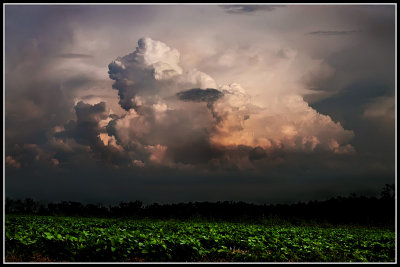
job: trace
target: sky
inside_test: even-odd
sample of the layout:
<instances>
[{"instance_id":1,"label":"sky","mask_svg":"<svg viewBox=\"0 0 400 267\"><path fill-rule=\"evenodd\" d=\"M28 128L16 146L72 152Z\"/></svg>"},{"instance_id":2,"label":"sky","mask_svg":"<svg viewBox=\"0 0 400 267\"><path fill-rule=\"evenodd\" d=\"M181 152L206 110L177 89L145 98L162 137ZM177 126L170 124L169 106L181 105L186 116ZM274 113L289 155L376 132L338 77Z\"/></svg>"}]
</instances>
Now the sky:
<instances>
[{"instance_id":1,"label":"sky","mask_svg":"<svg viewBox=\"0 0 400 267\"><path fill-rule=\"evenodd\" d=\"M29 197L39 201L76 201L96 203L110 203L139 200L145 203L171 203L195 201L242 201L254 203L292 203L300 201L319 200L351 194L378 196L384 185L395 183L396 93L396 5L49 5L8 5L3 6L5 17L4 51L5 193L7 197L18 198Z\"/></svg>"}]
</instances>

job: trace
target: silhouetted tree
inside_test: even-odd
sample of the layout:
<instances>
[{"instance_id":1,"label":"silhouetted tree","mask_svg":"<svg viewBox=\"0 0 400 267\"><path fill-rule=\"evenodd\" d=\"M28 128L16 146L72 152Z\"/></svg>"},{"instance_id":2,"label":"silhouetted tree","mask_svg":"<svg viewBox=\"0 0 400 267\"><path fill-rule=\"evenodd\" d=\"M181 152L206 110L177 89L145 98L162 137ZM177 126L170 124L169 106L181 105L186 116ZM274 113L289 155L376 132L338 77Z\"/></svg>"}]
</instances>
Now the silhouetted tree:
<instances>
[{"instance_id":1,"label":"silhouetted tree","mask_svg":"<svg viewBox=\"0 0 400 267\"><path fill-rule=\"evenodd\" d=\"M395 194L395 185L393 184L385 184L385 187L382 189L381 196L383 199L387 199L394 200Z\"/></svg>"},{"instance_id":2,"label":"silhouetted tree","mask_svg":"<svg viewBox=\"0 0 400 267\"><path fill-rule=\"evenodd\" d=\"M43 205L28 198L23 201L6 198L5 205L6 213L32 213L44 215L85 216L147 218L172 219L194 219L244 221L259 222L265 220L271 220L275 223L290 223L296 225L310 222L338 224L383 225L394 225L395 217L394 185L385 185L381 194L381 198L360 196L353 193L346 197L341 196L323 201L300 202L293 204L258 205L244 202L221 201L215 202L203 202L167 204L154 203L145 207L141 201L121 202L114 206L109 205L107 208L100 204L83 204L78 202L68 201Z\"/></svg>"},{"instance_id":3,"label":"silhouetted tree","mask_svg":"<svg viewBox=\"0 0 400 267\"><path fill-rule=\"evenodd\" d=\"M14 200L8 197L6 197L5 202L5 213L7 214L14 213Z\"/></svg>"},{"instance_id":4,"label":"silhouetted tree","mask_svg":"<svg viewBox=\"0 0 400 267\"><path fill-rule=\"evenodd\" d=\"M38 209L39 203L30 198L26 198L23 203L24 209L24 213L33 214L33 213L37 213Z\"/></svg>"}]
</instances>

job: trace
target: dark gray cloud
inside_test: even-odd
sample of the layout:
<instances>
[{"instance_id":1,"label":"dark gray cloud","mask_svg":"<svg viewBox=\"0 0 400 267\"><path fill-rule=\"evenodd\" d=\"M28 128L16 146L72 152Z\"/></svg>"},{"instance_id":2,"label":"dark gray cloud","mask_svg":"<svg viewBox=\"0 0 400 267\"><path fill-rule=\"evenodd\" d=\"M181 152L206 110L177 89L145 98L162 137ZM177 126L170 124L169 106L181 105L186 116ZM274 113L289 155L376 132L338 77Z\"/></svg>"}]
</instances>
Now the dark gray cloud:
<instances>
[{"instance_id":1,"label":"dark gray cloud","mask_svg":"<svg viewBox=\"0 0 400 267\"><path fill-rule=\"evenodd\" d=\"M211 88L203 89L198 88L194 88L189 90L177 93L178 98L181 100L186 101L205 102L210 103L214 102L223 96L222 92L216 89Z\"/></svg>"},{"instance_id":2,"label":"dark gray cloud","mask_svg":"<svg viewBox=\"0 0 400 267\"><path fill-rule=\"evenodd\" d=\"M276 165L267 161L259 160L259 166L265 166L254 170L242 170L235 168L221 172L206 172L202 170L179 170L172 168L157 166L151 168L131 167L110 168L86 154L81 153L65 162L63 170L55 168L46 168L46 175L43 175L43 166L34 165L30 168L12 169L8 167L7 172L6 192L10 197L21 198L28 196L45 201L72 200L93 202L113 203L130 200L141 200L147 203L167 203L183 201L216 201L223 200L246 201L260 203L275 203L305 201L312 199L325 199L340 195L345 196L353 192L358 194L377 195L382 186L386 183L391 183L394 173L387 171L383 172L378 169L369 168L361 161L367 158L354 161L350 158L340 159L340 165L330 166L332 161L337 161L338 158L319 153L320 160L314 155L300 155L288 154L283 156L290 163L291 171L287 170L287 164ZM347 169L352 164L350 175Z\"/></svg>"},{"instance_id":3,"label":"dark gray cloud","mask_svg":"<svg viewBox=\"0 0 400 267\"><path fill-rule=\"evenodd\" d=\"M314 99L310 95L304 98L310 102L312 107L340 122L346 127L351 126L356 137L351 143L360 155L370 155L364 160L370 164L379 165L383 168L394 169L394 152L395 129L394 110L395 102L394 98L395 90L395 39L394 8L390 6L382 6L375 8L368 8L357 10L360 14L360 25L361 31L350 38L354 38L353 45L335 52L325 58L326 62L334 69L333 75L327 78L314 77L307 82L308 86L314 90L327 93L327 97Z\"/></svg>"},{"instance_id":4,"label":"dark gray cloud","mask_svg":"<svg viewBox=\"0 0 400 267\"><path fill-rule=\"evenodd\" d=\"M54 134L55 141L52 144L52 149L58 152L59 161L64 165L68 158L65 158L65 151L60 151L56 146L61 144L72 152L76 149L74 143L71 144L71 140L81 146L79 153L86 154L90 157L97 158L103 164L113 166L125 166L131 163L127 154L123 151L115 144L114 146L109 144L111 138L108 136L106 127L101 125L101 121L106 121L105 124L107 124L109 120L113 119L117 115L109 115L109 111L106 107L106 102L101 102L94 105L87 104L80 100L74 107L76 116L76 120L71 120L64 125L64 129Z\"/></svg>"},{"instance_id":5,"label":"dark gray cloud","mask_svg":"<svg viewBox=\"0 0 400 267\"><path fill-rule=\"evenodd\" d=\"M267 156L266 151L261 147L255 147L249 154L249 159L252 160L256 160L261 159Z\"/></svg>"},{"instance_id":6,"label":"dark gray cloud","mask_svg":"<svg viewBox=\"0 0 400 267\"><path fill-rule=\"evenodd\" d=\"M225 10L225 12L229 13L230 14L246 14L253 13L257 11L272 11L280 7L285 7L281 5L221 5L220 7Z\"/></svg>"},{"instance_id":7,"label":"dark gray cloud","mask_svg":"<svg viewBox=\"0 0 400 267\"><path fill-rule=\"evenodd\" d=\"M72 120L68 122L65 126L65 131L60 132L55 134L55 137L60 138L67 138L67 137L75 139L79 144L86 145L93 147L97 146L101 142L98 136L100 132L99 121L104 120L108 117L106 110L106 105L103 101L93 106L80 101L75 107L76 117L77 115L77 120Z\"/></svg>"},{"instance_id":8,"label":"dark gray cloud","mask_svg":"<svg viewBox=\"0 0 400 267\"><path fill-rule=\"evenodd\" d=\"M370 79L366 79L351 84L339 93L329 98L317 102L311 105L324 113L329 114L337 120L342 122L346 126L351 125L357 137L352 142L358 152L362 153L378 155L381 163L389 166L393 166L395 153L393 143L395 136L395 131L394 110L388 111L393 116L387 116L390 114L385 114L375 120L368 119L364 115L367 104L372 102L379 97L393 97L387 92L392 92L388 85ZM375 141L371 143L371 135ZM394 105L394 98L393 99L393 107Z\"/></svg>"}]
</instances>

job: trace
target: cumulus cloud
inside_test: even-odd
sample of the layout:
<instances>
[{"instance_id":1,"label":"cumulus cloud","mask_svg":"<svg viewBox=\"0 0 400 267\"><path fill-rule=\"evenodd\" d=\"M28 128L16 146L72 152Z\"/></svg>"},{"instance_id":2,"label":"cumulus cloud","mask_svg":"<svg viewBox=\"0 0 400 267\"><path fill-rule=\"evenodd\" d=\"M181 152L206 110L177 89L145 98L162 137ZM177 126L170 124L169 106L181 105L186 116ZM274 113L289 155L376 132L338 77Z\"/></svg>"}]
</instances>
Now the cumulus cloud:
<instances>
[{"instance_id":1,"label":"cumulus cloud","mask_svg":"<svg viewBox=\"0 0 400 267\"><path fill-rule=\"evenodd\" d=\"M91 195L94 200L148 199L152 201L199 200L241 199L264 201L274 195L283 200L291 199L298 200L301 189L308 201L314 191L329 189L340 194L362 188L380 188L382 183L392 183L394 175L395 103L394 99L395 7L391 6L288 6L279 9L274 5L248 5L206 6L36 6L7 6L5 10L6 28L5 88L6 192L24 197L33 195L66 200L74 196L83 200ZM144 38L137 43L140 37L150 33L161 41ZM287 191L289 183L295 189Z\"/></svg>"},{"instance_id":2,"label":"cumulus cloud","mask_svg":"<svg viewBox=\"0 0 400 267\"><path fill-rule=\"evenodd\" d=\"M60 132L56 133L56 137L64 138L69 137L74 139L80 144L85 145L94 146L101 140L97 137L100 130L100 126L99 124L102 120L106 120L108 118L108 114L105 102L101 102L97 104L93 105L87 104L81 101L76 104L75 109L77 120L72 120L67 123L64 127L65 130Z\"/></svg>"},{"instance_id":3,"label":"cumulus cloud","mask_svg":"<svg viewBox=\"0 0 400 267\"><path fill-rule=\"evenodd\" d=\"M222 114L223 119L217 126L217 131L212 137L212 142L226 146L235 146L239 145L256 146L260 146L266 149L274 147L279 147L285 150L313 150L317 147L324 149L333 151L329 144L334 140L339 145L346 145L354 135L352 131L344 130L341 124L333 122L330 117L319 113L308 105L301 96L295 95L283 95L272 99L264 106L254 106L250 104L249 98L244 98L243 93L239 94L233 90L230 100L226 100L222 99L216 102L214 109L217 114Z\"/></svg>"},{"instance_id":4,"label":"cumulus cloud","mask_svg":"<svg viewBox=\"0 0 400 267\"><path fill-rule=\"evenodd\" d=\"M126 111L142 104L135 99L135 95L147 95L156 94L167 85L164 81L182 73L182 70L178 64L180 55L176 49L172 49L163 43L158 41L154 41L149 38L143 38L138 41L138 46L135 51L130 54L123 57L119 57L109 64L109 76L114 81L113 88L117 90L120 98L120 104Z\"/></svg>"},{"instance_id":5,"label":"cumulus cloud","mask_svg":"<svg viewBox=\"0 0 400 267\"><path fill-rule=\"evenodd\" d=\"M62 155L80 153L92 157L97 158L106 164L110 164L114 166L124 165L128 165L130 161L128 155L118 143L115 137L107 133L107 127L109 123L116 115L110 113L110 111L105 102L100 102L93 105L79 101L74 108L76 116L76 120L71 120L64 125L55 127L53 137L49 143L50 147ZM60 160L52 160L54 165L60 165Z\"/></svg>"},{"instance_id":6,"label":"cumulus cloud","mask_svg":"<svg viewBox=\"0 0 400 267\"><path fill-rule=\"evenodd\" d=\"M202 89L203 88L216 88L217 86L216 82L215 81L212 77L207 74L196 69L192 69L188 70L185 70L183 74L184 75L179 76L177 81L181 88L189 88L198 87Z\"/></svg>"},{"instance_id":7,"label":"cumulus cloud","mask_svg":"<svg viewBox=\"0 0 400 267\"><path fill-rule=\"evenodd\" d=\"M53 157L57 155L73 154L76 150L116 167L120 166L140 168L157 165L178 168L189 166L229 169L253 169L260 161L281 162L281 155L276 151L291 152L301 152L324 151L335 154L354 153L354 149L349 143L354 133L344 129L340 123L334 121L328 116L319 113L308 105L299 94L274 94L269 98L254 102L250 93L238 83L217 85L216 81L209 75L196 69L183 69L179 64L180 52L159 41L148 38L141 38L134 52L124 56L118 57L108 65L110 79L114 80L112 87L118 91L120 106L126 111L120 115L114 114L105 102L89 103L76 99L74 108L75 118L62 125L56 125L52 130L52 137L48 143L51 152L47 157L47 161L54 166L63 166L63 157ZM18 158L10 158L8 165L17 165ZM94 100L95 95L88 100Z\"/></svg>"},{"instance_id":8,"label":"cumulus cloud","mask_svg":"<svg viewBox=\"0 0 400 267\"><path fill-rule=\"evenodd\" d=\"M336 123L328 116L319 113L308 105L300 95L292 94L277 95L261 103L253 104L249 93L238 83L217 86L212 77L195 69L185 70L179 66L179 52L163 43L149 38L143 38L138 41L138 46L133 53L116 59L109 66L110 79L116 80L113 87L119 91L120 104L127 112L121 116L116 116L107 126L108 135L115 139L114 143L130 153L132 162L136 165L149 163L169 164L181 162L186 164L209 163L220 157L234 159L238 165L238 158L249 162L241 166L250 166L254 160L267 159L268 151L279 149L286 151L312 151L319 149L334 153L352 153L355 149L348 143L354 135L352 131L345 130L340 123ZM111 139L104 134L102 138L105 145ZM243 152L235 153L231 152L238 149Z\"/></svg>"},{"instance_id":9,"label":"cumulus cloud","mask_svg":"<svg viewBox=\"0 0 400 267\"><path fill-rule=\"evenodd\" d=\"M114 81L113 88L117 90L120 99L119 103L124 110L137 109L143 106L157 104L159 97L167 96L174 92L181 91L185 89L196 87L204 88L207 87L215 88L217 83L208 75L196 69L191 69L184 72L179 65L180 54L176 49L172 49L162 42L153 40L149 38L143 38L138 41L138 46L134 52L125 56L117 58L109 64L109 77Z\"/></svg>"}]
</instances>

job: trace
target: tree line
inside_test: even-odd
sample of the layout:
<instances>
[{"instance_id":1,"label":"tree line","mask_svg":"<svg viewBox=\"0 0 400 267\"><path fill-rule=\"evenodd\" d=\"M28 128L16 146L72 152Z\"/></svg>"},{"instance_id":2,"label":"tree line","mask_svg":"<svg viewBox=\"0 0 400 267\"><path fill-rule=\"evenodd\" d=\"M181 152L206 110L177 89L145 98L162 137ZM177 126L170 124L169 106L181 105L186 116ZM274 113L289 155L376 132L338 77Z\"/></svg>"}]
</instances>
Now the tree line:
<instances>
[{"instance_id":1,"label":"tree line","mask_svg":"<svg viewBox=\"0 0 400 267\"><path fill-rule=\"evenodd\" d=\"M352 194L346 197L336 197L322 201L299 202L294 204L254 204L242 202L225 201L213 202L194 202L171 204L162 204L154 203L146 206L140 201L121 202L117 205L87 204L71 201L44 204L29 198L22 200L15 200L7 197L5 203L5 214L28 214L45 215L102 217L117 218L127 217L131 218L174 219L185 220L192 219L242 221L250 221L254 222L269 221L279 223L302 224L310 222L333 224L351 224L385 226L394 226L395 220L395 191L394 184L390 185L386 184L382 191L380 197L369 197Z\"/></svg>"}]
</instances>

